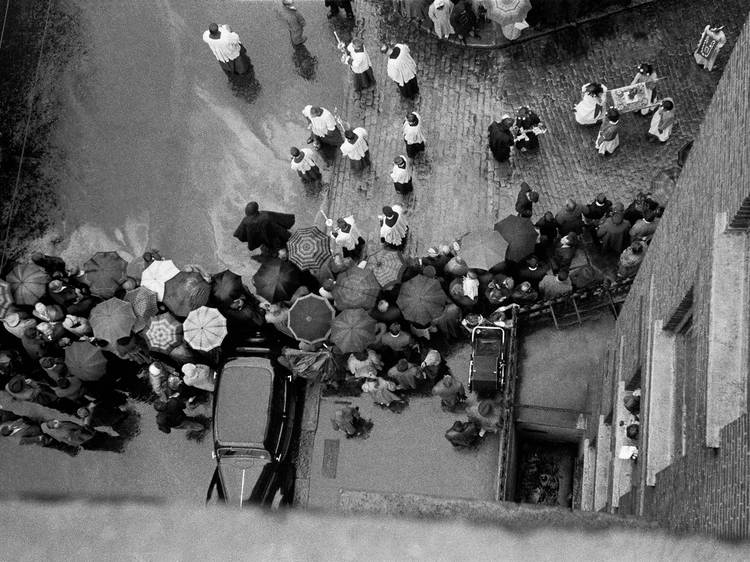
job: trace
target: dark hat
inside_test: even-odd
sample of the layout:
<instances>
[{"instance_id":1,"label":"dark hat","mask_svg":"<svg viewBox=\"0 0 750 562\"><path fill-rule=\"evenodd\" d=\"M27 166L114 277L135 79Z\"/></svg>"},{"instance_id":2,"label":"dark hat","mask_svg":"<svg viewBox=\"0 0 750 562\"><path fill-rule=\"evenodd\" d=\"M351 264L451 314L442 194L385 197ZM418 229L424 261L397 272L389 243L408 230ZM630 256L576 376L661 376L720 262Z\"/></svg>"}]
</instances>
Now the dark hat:
<instances>
[{"instance_id":1,"label":"dark hat","mask_svg":"<svg viewBox=\"0 0 750 562\"><path fill-rule=\"evenodd\" d=\"M393 162L400 167L405 167L406 162L403 157L399 155L399 156L395 157Z\"/></svg>"},{"instance_id":2,"label":"dark hat","mask_svg":"<svg viewBox=\"0 0 750 562\"><path fill-rule=\"evenodd\" d=\"M536 191L530 191L528 197L529 195L529 200L535 203L539 201L539 193Z\"/></svg>"},{"instance_id":3,"label":"dark hat","mask_svg":"<svg viewBox=\"0 0 750 562\"><path fill-rule=\"evenodd\" d=\"M598 194L597 195L595 201L602 204L606 202L606 197L605 193L600 193Z\"/></svg>"},{"instance_id":4,"label":"dark hat","mask_svg":"<svg viewBox=\"0 0 750 562\"><path fill-rule=\"evenodd\" d=\"M385 216L392 216L394 213L393 209L389 206L385 206L382 208L382 212L383 212Z\"/></svg>"},{"instance_id":5,"label":"dark hat","mask_svg":"<svg viewBox=\"0 0 750 562\"><path fill-rule=\"evenodd\" d=\"M10 379L10 380L7 384L8 391L12 393L19 393L23 391L26 386L24 377L20 375L17 375Z\"/></svg>"},{"instance_id":6,"label":"dark hat","mask_svg":"<svg viewBox=\"0 0 750 562\"><path fill-rule=\"evenodd\" d=\"M251 216L259 213L259 207L257 202L253 201L252 201L248 203L247 204L245 208L245 212L247 216Z\"/></svg>"},{"instance_id":7,"label":"dark hat","mask_svg":"<svg viewBox=\"0 0 750 562\"><path fill-rule=\"evenodd\" d=\"M315 116L319 116L322 115L323 111L321 107L317 106L312 106L310 110L311 115Z\"/></svg>"},{"instance_id":8,"label":"dark hat","mask_svg":"<svg viewBox=\"0 0 750 562\"><path fill-rule=\"evenodd\" d=\"M344 134L345 138L349 140L352 140L356 138L356 136L353 130L347 129Z\"/></svg>"},{"instance_id":9,"label":"dark hat","mask_svg":"<svg viewBox=\"0 0 750 562\"><path fill-rule=\"evenodd\" d=\"M397 364L397 370L402 372L408 370L409 366L408 362L407 360L402 358L401 360L400 358Z\"/></svg>"},{"instance_id":10,"label":"dark hat","mask_svg":"<svg viewBox=\"0 0 750 562\"><path fill-rule=\"evenodd\" d=\"M532 255L532 256L527 259L527 265L532 268L538 266L539 262L538 258L537 257Z\"/></svg>"},{"instance_id":11,"label":"dark hat","mask_svg":"<svg viewBox=\"0 0 750 562\"><path fill-rule=\"evenodd\" d=\"M568 279L569 275L567 269L563 268L558 272L557 279L560 281L564 281Z\"/></svg>"},{"instance_id":12,"label":"dark hat","mask_svg":"<svg viewBox=\"0 0 750 562\"><path fill-rule=\"evenodd\" d=\"M612 122L616 122L618 121L620 117L620 113L616 108L612 107L612 108L608 109L606 115L607 119L611 121Z\"/></svg>"},{"instance_id":13,"label":"dark hat","mask_svg":"<svg viewBox=\"0 0 750 562\"><path fill-rule=\"evenodd\" d=\"M407 113L406 119L410 122L416 121L418 124L419 120L416 114L412 112L408 114Z\"/></svg>"},{"instance_id":14,"label":"dark hat","mask_svg":"<svg viewBox=\"0 0 750 562\"><path fill-rule=\"evenodd\" d=\"M397 322L393 322L395 323L391 323L388 328L390 332L391 331L400 331L401 327L401 325Z\"/></svg>"},{"instance_id":15,"label":"dark hat","mask_svg":"<svg viewBox=\"0 0 750 562\"><path fill-rule=\"evenodd\" d=\"M215 39L220 37L219 26L215 23L211 23L208 28L209 34L210 37Z\"/></svg>"},{"instance_id":16,"label":"dark hat","mask_svg":"<svg viewBox=\"0 0 750 562\"><path fill-rule=\"evenodd\" d=\"M487 400L481 400L478 405L478 412L481 416L486 417L492 414L493 409L493 405L491 401Z\"/></svg>"},{"instance_id":17,"label":"dark hat","mask_svg":"<svg viewBox=\"0 0 750 562\"><path fill-rule=\"evenodd\" d=\"M363 361L367 359L369 354L367 350L362 350L354 353L354 357L359 361Z\"/></svg>"},{"instance_id":18,"label":"dark hat","mask_svg":"<svg viewBox=\"0 0 750 562\"><path fill-rule=\"evenodd\" d=\"M300 154L300 152L298 148L293 146L293 147L290 148L290 153L292 156L296 156Z\"/></svg>"}]
</instances>

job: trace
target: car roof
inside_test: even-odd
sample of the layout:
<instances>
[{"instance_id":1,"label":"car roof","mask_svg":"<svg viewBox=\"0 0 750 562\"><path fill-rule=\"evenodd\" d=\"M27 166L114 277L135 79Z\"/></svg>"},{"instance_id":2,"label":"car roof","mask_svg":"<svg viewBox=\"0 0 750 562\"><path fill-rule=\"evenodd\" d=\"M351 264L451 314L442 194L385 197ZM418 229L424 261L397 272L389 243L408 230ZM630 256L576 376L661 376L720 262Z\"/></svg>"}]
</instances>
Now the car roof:
<instances>
[{"instance_id":1,"label":"car roof","mask_svg":"<svg viewBox=\"0 0 750 562\"><path fill-rule=\"evenodd\" d=\"M260 357L240 357L227 362L219 375L214 416L214 435L217 446L238 446L264 448L270 414L273 379L273 367L268 359Z\"/></svg>"}]
</instances>

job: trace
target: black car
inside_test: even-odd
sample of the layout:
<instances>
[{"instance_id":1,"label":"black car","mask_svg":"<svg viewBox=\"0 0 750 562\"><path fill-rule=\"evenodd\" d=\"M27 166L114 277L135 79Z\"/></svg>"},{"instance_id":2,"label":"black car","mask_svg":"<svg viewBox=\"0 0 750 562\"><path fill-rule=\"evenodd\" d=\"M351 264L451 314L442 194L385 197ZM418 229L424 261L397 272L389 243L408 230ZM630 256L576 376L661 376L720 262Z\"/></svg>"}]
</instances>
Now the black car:
<instances>
[{"instance_id":1,"label":"black car","mask_svg":"<svg viewBox=\"0 0 750 562\"><path fill-rule=\"evenodd\" d=\"M227 361L218 375L214 398L213 415L214 456L217 464L206 498L208 503L215 491L219 499L230 505L240 507L247 504L269 506L292 503L295 468L290 458L298 403L298 397L291 373L275 361L268 348L244 348L249 351Z\"/></svg>"}]
</instances>

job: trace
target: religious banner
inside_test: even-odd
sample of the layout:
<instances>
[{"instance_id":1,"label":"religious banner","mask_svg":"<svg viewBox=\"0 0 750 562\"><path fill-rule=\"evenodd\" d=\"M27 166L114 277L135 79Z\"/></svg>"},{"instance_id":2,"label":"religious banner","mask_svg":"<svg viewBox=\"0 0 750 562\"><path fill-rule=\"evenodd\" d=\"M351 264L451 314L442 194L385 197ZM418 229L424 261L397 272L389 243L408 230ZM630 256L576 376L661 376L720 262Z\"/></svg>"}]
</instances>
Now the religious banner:
<instances>
[{"instance_id":1,"label":"religious banner","mask_svg":"<svg viewBox=\"0 0 750 562\"><path fill-rule=\"evenodd\" d=\"M642 82L614 89L611 89L606 92L607 100L607 105L613 107L622 113L637 111L644 109L648 107L658 105L650 103L650 95L646 89L646 84L652 85L654 82Z\"/></svg>"}]
</instances>

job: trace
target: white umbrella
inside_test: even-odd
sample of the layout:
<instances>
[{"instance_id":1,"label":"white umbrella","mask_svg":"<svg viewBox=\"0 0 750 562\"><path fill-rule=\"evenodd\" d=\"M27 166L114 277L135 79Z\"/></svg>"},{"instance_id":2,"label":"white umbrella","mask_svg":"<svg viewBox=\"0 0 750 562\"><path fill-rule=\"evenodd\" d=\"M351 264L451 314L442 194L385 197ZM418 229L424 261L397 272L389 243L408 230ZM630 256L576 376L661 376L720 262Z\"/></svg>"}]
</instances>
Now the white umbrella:
<instances>
[{"instance_id":1,"label":"white umbrella","mask_svg":"<svg viewBox=\"0 0 750 562\"><path fill-rule=\"evenodd\" d=\"M141 285L157 293L159 302L163 300L166 280L167 281L177 275L180 271L175 265L172 260L156 260L149 265L143 272L141 279Z\"/></svg>"},{"instance_id":2,"label":"white umbrella","mask_svg":"<svg viewBox=\"0 0 750 562\"><path fill-rule=\"evenodd\" d=\"M222 342L227 334L226 321L225 317L216 309L210 307L202 306L190 312L183 324L184 341L192 348L199 351L209 351L219 346Z\"/></svg>"}]
</instances>

